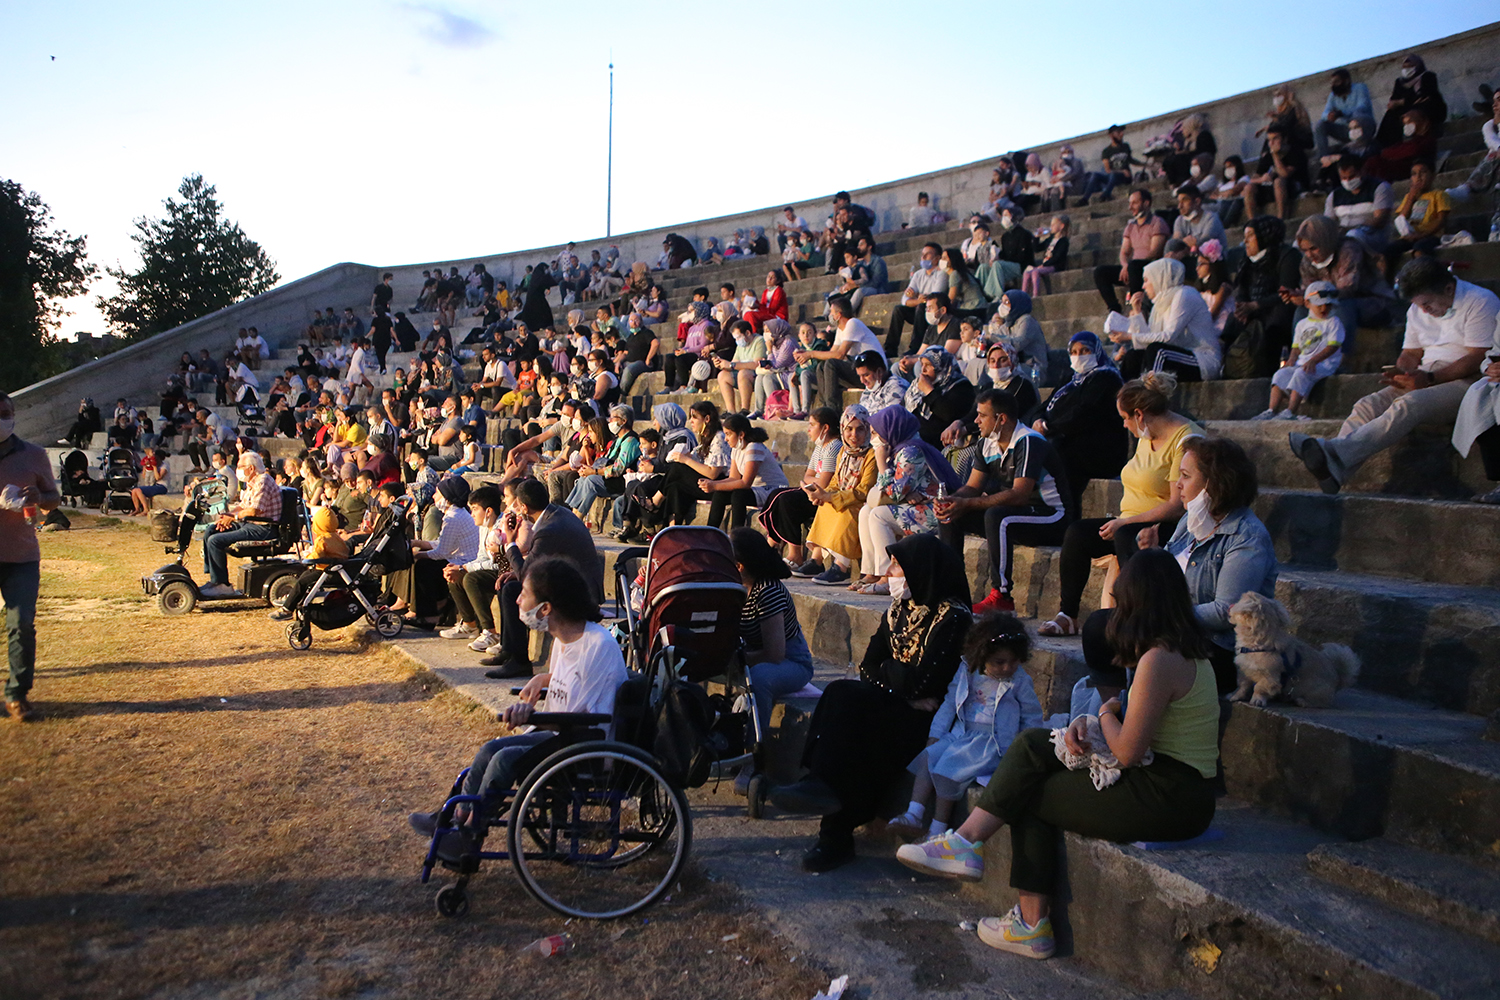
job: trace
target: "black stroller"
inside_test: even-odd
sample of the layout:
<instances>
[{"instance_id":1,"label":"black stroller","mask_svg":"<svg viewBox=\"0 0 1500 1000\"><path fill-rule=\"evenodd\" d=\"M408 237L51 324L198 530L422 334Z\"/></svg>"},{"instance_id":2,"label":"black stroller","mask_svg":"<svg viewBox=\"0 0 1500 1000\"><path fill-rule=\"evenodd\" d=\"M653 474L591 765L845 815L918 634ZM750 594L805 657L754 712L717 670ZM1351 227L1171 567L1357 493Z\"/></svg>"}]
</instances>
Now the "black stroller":
<instances>
[{"instance_id":1,"label":"black stroller","mask_svg":"<svg viewBox=\"0 0 1500 1000\"><path fill-rule=\"evenodd\" d=\"M347 559L310 562L305 565L320 574L302 598L290 606L293 616L286 626L287 641L293 649L305 650L311 647L312 626L328 631L349 626L363 616L382 638L393 639L401 633L404 623L403 614L389 609L382 599L384 574L409 568L412 563L409 532L410 502L409 498L397 498L384 513L358 551Z\"/></svg>"},{"instance_id":2,"label":"black stroller","mask_svg":"<svg viewBox=\"0 0 1500 1000\"><path fill-rule=\"evenodd\" d=\"M106 454L104 474L104 494L99 504L100 513L105 514L116 508L132 509L131 491L137 487L139 482L139 467L133 451L126 447L116 446L110 448Z\"/></svg>"},{"instance_id":3,"label":"black stroller","mask_svg":"<svg viewBox=\"0 0 1500 1000\"><path fill-rule=\"evenodd\" d=\"M65 455L61 461L58 480L62 497L72 506L97 507L103 502L106 486L105 482L92 478L88 456L81 449L75 449Z\"/></svg>"}]
</instances>

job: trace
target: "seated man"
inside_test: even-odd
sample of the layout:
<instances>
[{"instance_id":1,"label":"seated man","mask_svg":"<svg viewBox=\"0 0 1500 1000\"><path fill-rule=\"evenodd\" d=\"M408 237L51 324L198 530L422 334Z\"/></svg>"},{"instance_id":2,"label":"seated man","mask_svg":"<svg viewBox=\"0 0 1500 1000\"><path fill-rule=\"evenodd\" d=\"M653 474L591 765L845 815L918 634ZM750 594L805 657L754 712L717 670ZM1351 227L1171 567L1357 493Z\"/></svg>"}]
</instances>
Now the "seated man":
<instances>
[{"instance_id":1,"label":"seated man","mask_svg":"<svg viewBox=\"0 0 1500 1000\"><path fill-rule=\"evenodd\" d=\"M1373 127L1374 116L1369 92L1365 83L1353 83L1350 72L1346 67L1333 70L1330 79L1330 92L1325 104L1323 116L1314 124L1314 139L1317 154L1320 158L1342 150L1343 146L1349 142L1349 127L1357 121Z\"/></svg>"},{"instance_id":2,"label":"seated man","mask_svg":"<svg viewBox=\"0 0 1500 1000\"><path fill-rule=\"evenodd\" d=\"M1103 170L1087 174L1076 204L1078 208L1087 205L1092 194L1099 192L1101 201L1112 200L1112 191L1117 184L1131 182L1131 166L1145 167L1145 163L1134 158L1130 144L1124 140L1125 126L1116 124L1110 126L1107 133L1111 143L1101 151L1100 162Z\"/></svg>"},{"instance_id":3,"label":"seated man","mask_svg":"<svg viewBox=\"0 0 1500 1000\"><path fill-rule=\"evenodd\" d=\"M613 715L616 693L628 674L615 637L599 624L601 613L577 567L564 559L550 558L532 562L518 587L517 619L529 629L550 634L553 642L547 671L531 677L522 690L519 702L506 708L500 719L512 727L525 726L545 688L548 712ZM545 728L489 741L480 749L463 782L462 793L481 797L477 812L461 805L451 819L458 829L438 845L440 856L450 860L474 853L478 825L492 818L520 776L515 768L527 751L553 738L555 734ZM411 813L409 822L419 835L430 839L436 831L440 813ZM608 738L611 726L600 727Z\"/></svg>"},{"instance_id":4,"label":"seated man","mask_svg":"<svg viewBox=\"0 0 1500 1000\"><path fill-rule=\"evenodd\" d=\"M948 276L937 265L943 249L938 243L930 242L921 247L919 265L912 272L899 304L892 309L885 344L885 355L900 356L903 330L908 322L914 326L914 347L919 346L925 331L924 306L931 295L948 291Z\"/></svg>"},{"instance_id":5,"label":"seated man","mask_svg":"<svg viewBox=\"0 0 1500 1000\"><path fill-rule=\"evenodd\" d=\"M967 483L945 502L939 501L940 536L962 557L965 534L985 536L992 587L987 597L974 606L974 614L1013 610L1013 546L1018 542L1029 545L1060 545L1071 519L1064 498L1071 496L1062 458L1044 437L1018 421L1016 398L1004 390L988 389L978 394L976 421L981 438L980 450Z\"/></svg>"},{"instance_id":6,"label":"seated man","mask_svg":"<svg viewBox=\"0 0 1500 1000\"><path fill-rule=\"evenodd\" d=\"M1131 217L1125 228L1120 248L1118 265L1099 265L1094 270L1094 281L1107 308L1114 312L1124 312L1114 290L1119 286L1125 286L1130 295L1142 290L1144 269L1147 263L1161 257L1171 230L1152 210L1152 196L1149 190L1142 188L1131 192L1129 199Z\"/></svg>"},{"instance_id":7,"label":"seated man","mask_svg":"<svg viewBox=\"0 0 1500 1000\"><path fill-rule=\"evenodd\" d=\"M889 406L902 404L909 385L909 380L888 371L886 359L876 351L865 351L854 358L854 366L861 385L860 404L870 414Z\"/></svg>"},{"instance_id":8,"label":"seated man","mask_svg":"<svg viewBox=\"0 0 1500 1000\"><path fill-rule=\"evenodd\" d=\"M203 543L205 569L210 583L199 591L203 598L218 598L234 596L238 593L228 582L227 557L229 547L240 541L274 539L278 532L277 522L282 514L281 491L273 476L268 472L260 455L252 451L246 451L240 457L235 471L241 485L239 502L233 513L227 512L220 515L205 537Z\"/></svg>"},{"instance_id":9,"label":"seated man","mask_svg":"<svg viewBox=\"0 0 1500 1000\"><path fill-rule=\"evenodd\" d=\"M537 480L527 479L518 484L515 491L518 512L530 525L519 540L509 545L506 554L513 571L498 580L501 642L490 648L490 654L480 664L494 668L485 672L492 679L531 676L528 626L520 613L520 597L528 559L533 563L555 557L572 565L585 585L580 589L583 597L596 609L604 600L604 564L586 524L564 505L549 503L547 487Z\"/></svg>"},{"instance_id":10,"label":"seated man","mask_svg":"<svg viewBox=\"0 0 1500 1000\"><path fill-rule=\"evenodd\" d=\"M1179 214L1173 225L1172 235L1176 240L1181 240L1195 256L1200 246L1211 240L1218 240L1222 245L1227 242L1224 228L1218 214L1203 210L1203 198L1199 189L1189 184L1179 189L1176 198Z\"/></svg>"},{"instance_id":11,"label":"seated man","mask_svg":"<svg viewBox=\"0 0 1500 1000\"><path fill-rule=\"evenodd\" d=\"M1424 256L1406 263L1398 277L1399 292L1410 301L1403 347L1394 367L1383 375L1386 387L1357 401L1336 438L1324 439L1291 433L1290 445L1327 494L1338 493L1367 458L1396 444L1422 423L1454 421L1468 388L1476 379L1486 351L1493 343L1500 300L1489 290L1455 278L1439 260Z\"/></svg>"},{"instance_id":12,"label":"seated man","mask_svg":"<svg viewBox=\"0 0 1500 1000\"><path fill-rule=\"evenodd\" d=\"M1381 254L1389 241L1389 230L1395 201L1390 182L1363 176L1363 159L1355 153L1345 151L1336 163L1341 185L1326 196L1323 214L1335 219L1346 234L1358 240L1372 253Z\"/></svg>"},{"instance_id":13,"label":"seated man","mask_svg":"<svg viewBox=\"0 0 1500 1000\"><path fill-rule=\"evenodd\" d=\"M831 348L824 350L794 350L794 360L799 365L811 360L819 361L818 376L820 405L840 407L842 386L858 384L858 377L852 358L864 352L873 352L885 359L879 344L871 330L853 315L854 310L848 299L836 298L828 303L828 316L836 331Z\"/></svg>"}]
</instances>

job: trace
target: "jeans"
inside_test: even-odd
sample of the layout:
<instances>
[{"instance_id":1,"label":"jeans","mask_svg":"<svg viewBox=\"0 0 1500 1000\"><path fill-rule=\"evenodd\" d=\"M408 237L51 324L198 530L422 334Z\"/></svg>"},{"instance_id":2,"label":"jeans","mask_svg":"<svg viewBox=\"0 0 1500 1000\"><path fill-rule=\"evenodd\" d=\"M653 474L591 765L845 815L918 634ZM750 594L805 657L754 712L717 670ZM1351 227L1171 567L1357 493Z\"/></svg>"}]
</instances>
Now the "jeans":
<instances>
[{"instance_id":1,"label":"jeans","mask_svg":"<svg viewBox=\"0 0 1500 1000\"><path fill-rule=\"evenodd\" d=\"M749 667L748 675L754 702L761 740L768 739L771 713L776 699L799 691L811 681L813 674L810 652L804 638L787 642L786 658L778 662L760 662Z\"/></svg>"},{"instance_id":2,"label":"jeans","mask_svg":"<svg viewBox=\"0 0 1500 1000\"><path fill-rule=\"evenodd\" d=\"M538 730L529 733L492 740L481 746L464 780L463 793L467 795L480 795L484 800L479 811L486 814L498 804L502 796L514 786L518 776L514 772L516 763L533 747L556 737L557 733L547 730Z\"/></svg>"},{"instance_id":3,"label":"jeans","mask_svg":"<svg viewBox=\"0 0 1500 1000\"><path fill-rule=\"evenodd\" d=\"M820 405L832 407L842 413L842 387L847 386L857 387L861 385L857 372L851 360L843 359L827 359L820 364L818 370L818 380L819 386L818 401Z\"/></svg>"},{"instance_id":4,"label":"jeans","mask_svg":"<svg viewBox=\"0 0 1500 1000\"><path fill-rule=\"evenodd\" d=\"M637 378L642 374L650 370L650 366L645 360L629 362L625 364L620 376L619 386L620 396L622 400L628 396Z\"/></svg>"},{"instance_id":5,"label":"jeans","mask_svg":"<svg viewBox=\"0 0 1500 1000\"><path fill-rule=\"evenodd\" d=\"M40 561L23 562L0 562L0 595L5 605L9 673L3 696L8 701L24 699L32 687L36 656L35 619L39 593Z\"/></svg>"},{"instance_id":6,"label":"jeans","mask_svg":"<svg viewBox=\"0 0 1500 1000\"><path fill-rule=\"evenodd\" d=\"M1330 138L1337 144L1339 151L1348 143L1348 120L1342 120L1331 123L1321 117L1315 124L1313 128L1316 153L1319 158L1330 154Z\"/></svg>"},{"instance_id":7,"label":"jeans","mask_svg":"<svg viewBox=\"0 0 1500 1000\"><path fill-rule=\"evenodd\" d=\"M223 531L211 530L204 540L204 555L205 569L211 584L228 585L227 549L238 541L275 539L279 530L276 525L242 521L238 527Z\"/></svg>"},{"instance_id":8,"label":"jeans","mask_svg":"<svg viewBox=\"0 0 1500 1000\"><path fill-rule=\"evenodd\" d=\"M568 496L566 503L581 517L587 518L597 498L610 496L623 489L623 480L618 478L609 481L603 476L595 474L580 478Z\"/></svg>"},{"instance_id":9,"label":"jeans","mask_svg":"<svg viewBox=\"0 0 1500 1000\"><path fill-rule=\"evenodd\" d=\"M1078 192L1080 199L1086 198L1097 192L1105 199L1112 197L1112 192L1115 186L1122 182L1128 183L1130 179L1130 174L1123 172L1089 172L1086 177L1083 186Z\"/></svg>"}]
</instances>

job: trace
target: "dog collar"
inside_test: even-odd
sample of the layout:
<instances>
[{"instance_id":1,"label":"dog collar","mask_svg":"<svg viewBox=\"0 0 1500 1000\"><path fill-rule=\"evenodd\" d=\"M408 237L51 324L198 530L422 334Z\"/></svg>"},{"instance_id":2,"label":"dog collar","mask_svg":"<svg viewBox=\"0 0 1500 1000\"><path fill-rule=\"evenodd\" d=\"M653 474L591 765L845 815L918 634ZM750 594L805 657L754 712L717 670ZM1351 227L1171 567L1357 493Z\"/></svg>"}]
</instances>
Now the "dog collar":
<instances>
[{"instance_id":1,"label":"dog collar","mask_svg":"<svg viewBox=\"0 0 1500 1000\"><path fill-rule=\"evenodd\" d=\"M1236 648L1236 654L1248 653L1277 652L1276 647L1272 646L1256 647L1249 647L1241 646Z\"/></svg>"}]
</instances>

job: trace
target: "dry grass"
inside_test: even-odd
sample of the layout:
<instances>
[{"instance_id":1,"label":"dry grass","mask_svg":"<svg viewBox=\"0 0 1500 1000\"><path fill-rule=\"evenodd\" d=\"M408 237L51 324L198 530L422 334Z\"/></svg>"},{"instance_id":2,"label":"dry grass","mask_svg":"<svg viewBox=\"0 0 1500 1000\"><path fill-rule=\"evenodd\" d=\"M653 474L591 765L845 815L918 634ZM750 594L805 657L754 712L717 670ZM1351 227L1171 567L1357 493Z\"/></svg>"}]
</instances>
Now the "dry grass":
<instances>
[{"instance_id":1,"label":"dry grass","mask_svg":"<svg viewBox=\"0 0 1500 1000\"><path fill-rule=\"evenodd\" d=\"M432 807L476 746L496 730L489 716L404 661L348 635L315 631L312 651L294 653L261 610L219 610L168 620L140 592L138 575L166 561L139 524L105 525L78 515L73 532L44 535L39 670L34 699L47 720L31 725L0 723L0 998L145 997L200 998L407 997L806 997L820 985L814 971L791 961L764 924L723 888L689 871L672 900L631 921L567 926L577 945L570 956L543 961L515 956L527 941L565 929L563 920L530 899L507 867L491 864L471 886L472 912L464 921L445 921L432 912L433 887L416 883L422 843L404 826L406 812Z\"/></svg>"}]
</instances>

